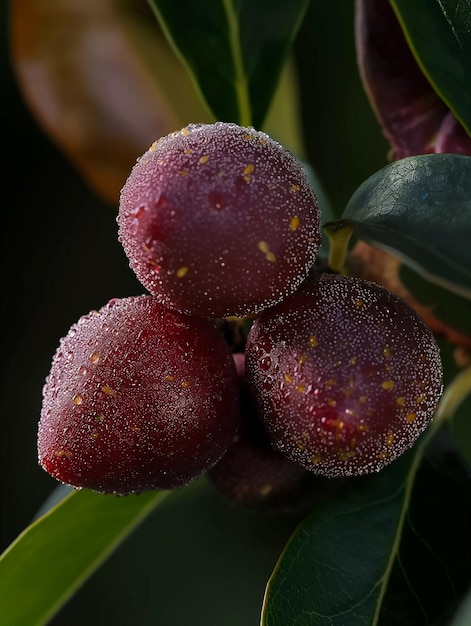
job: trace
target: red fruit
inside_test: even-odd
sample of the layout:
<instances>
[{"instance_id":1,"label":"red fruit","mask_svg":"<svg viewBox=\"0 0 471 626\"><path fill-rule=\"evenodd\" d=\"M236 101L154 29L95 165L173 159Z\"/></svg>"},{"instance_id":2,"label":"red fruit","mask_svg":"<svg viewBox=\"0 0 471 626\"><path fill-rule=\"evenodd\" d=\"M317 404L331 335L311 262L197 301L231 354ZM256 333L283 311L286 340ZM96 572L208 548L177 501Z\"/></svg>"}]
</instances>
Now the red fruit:
<instances>
[{"instance_id":1,"label":"red fruit","mask_svg":"<svg viewBox=\"0 0 471 626\"><path fill-rule=\"evenodd\" d=\"M208 473L208 477L218 492L234 503L245 506L284 509L296 508L305 488L311 475L272 447L262 424L255 405L247 386L244 373L244 354L233 354L238 373L241 405L241 424L232 444L222 458Z\"/></svg>"},{"instance_id":2,"label":"red fruit","mask_svg":"<svg viewBox=\"0 0 471 626\"><path fill-rule=\"evenodd\" d=\"M151 295L111 301L104 307L81 318L61 341L43 392L44 397L38 436L39 460L44 469L60 481L78 487L86 487L100 492L124 494L149 489L170 488L185 484L208 470L229 447L238 426L237 378L231 355L223 339L211 323L201 318L187 316L165 309Z\"/></svg>"},{"instance_id":3,"label":"red fruit","mask_svg":"<svg viewBox=\"0 0 471 626\"><path fill-rule=\"evenodd\" d=\"M261 311L293 292L306 276L315 259L320 240L319 213L316 200L303 169L293 155L264 133L228 123L220 122L206 125L191 125L154 143L136 164L121 192L119 223L119 236L132 267L141 283L165 305L183 312L211 317L243 316Z\"/></svg>"},{"instance_id":4,"label":"red fruit","mask_svg":"<svg viewBox=\"0 0 471 626\"><path fill-rule=\"evenodd\" d=\"M253 326L249 336L246 355L247 376L273 445L296 463L315 473L331 477L350 476L378 471L412 446L431 420L442 390L442 369L439 351L433 336L421 319L405 302L378 285L357 278L323 275L318 282L306 285L276 308L265 313Z\"/></svg>"}]
</instances>

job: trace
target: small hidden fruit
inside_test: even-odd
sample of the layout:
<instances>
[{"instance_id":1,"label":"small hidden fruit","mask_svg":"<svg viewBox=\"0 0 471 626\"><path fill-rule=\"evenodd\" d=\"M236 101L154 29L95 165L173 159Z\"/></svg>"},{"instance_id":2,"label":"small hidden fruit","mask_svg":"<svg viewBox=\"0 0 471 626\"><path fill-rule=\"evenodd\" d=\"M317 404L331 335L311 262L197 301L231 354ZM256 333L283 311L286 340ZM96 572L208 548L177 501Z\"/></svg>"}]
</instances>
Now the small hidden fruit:
<instances>
[{"instance_id":1,"label":"small hidden fruit","mask_svg":"<svg viewBox=\"0 0 471 626\"><path fill-rule=\"evenodd\" d=\"M119 217L119 238L139 280L162 304L182 312L210 317L243 316L256 313L276 303L296 289L305 278L315 259L320 242L320 220L317 202L304 170L292 154L263 132L229 123L218 122L214 124L194 124L159 140L138 160L121 192Z\"/></svg>"},{"instance_id":2,"label":"small hidden fruit","mask_svg":"<svg viewBox=\"0 0 471 626\"><path fill-rule=\"evenodd\" d=\"M312 472L329 477L343 477L379 471L413 445L433 417L442 389L442 368L439 350L432 334L407 303L378 285L356 278L324 274L317 282L307 284L285 301L256 320L249 335L246 354L247 377L273 445L293 461Z\"/></svg>"},{"instance_id":3,"label":"small hidden fruit","mask_svg":"<svg viewBox=\"0 0 471 626\"><path fill-rule=\"evenodd\" d=\"M61 341L54 358L43 392L44 397L38 436L39 460L44 469L60 481L78 487L86 487L99 492L123 494L184 485L205 472L218 461L231 443L239 424L237 377L232 357L224 341L212 323L202 318L186 316L166 309L150 295L113 300L101 309L82 317Z\"/></svg>"},{"instance_id":4,"label":"small hidden fruit","mask_svg":"<svg viewBox=\"0 0 471 626\"><path fill-rule=\"evenodd\" d=\"M208 473L208 478L218 492L235 504L250 507L260 507L281 510L292 510L298 508L299 504L304 502L306 488L311 485L312 474L292 462L278 451L274 450L265 431L245 380L245 359L242 353L233 354L239 378L241 417L241 424L232 444L222 458Z\"/></svg>"}]
</instances>

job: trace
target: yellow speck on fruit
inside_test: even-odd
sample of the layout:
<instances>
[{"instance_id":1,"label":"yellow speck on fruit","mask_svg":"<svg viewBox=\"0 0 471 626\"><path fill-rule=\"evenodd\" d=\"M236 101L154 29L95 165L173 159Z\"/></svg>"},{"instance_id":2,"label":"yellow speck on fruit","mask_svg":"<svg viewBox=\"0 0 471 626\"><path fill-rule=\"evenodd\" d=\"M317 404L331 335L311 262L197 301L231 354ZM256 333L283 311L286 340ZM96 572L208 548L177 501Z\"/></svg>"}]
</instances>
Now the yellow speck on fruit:
<instances>
[{"instance_id":1,"label":"yellow speck on fruit","mask_svg":"<svg viewBox=\"0 0 471 626\"><path fill-rule=\"evenodd\" d=\"M98 432L94 432L90 434L91 438L95 440L99 437L99 433Z\"/></svg>"},{"instance_id":2,"label":"yellow speck on fruit","mask_svg":"<svg viewBox=\"0 0 471 626\"><path fill-rule=\"evenodd\" d=\"M394 381L390 380L386 380L381 383L381 387L385 390L392 390L394 387Z\"/></svg>"},{"instance_id":3,"label":"yellow speck on fruit","mask_svg":"<svg viewBox=\"0 0 471 626\"><path fill-rule=\"evenodd\" d=\"M266 139L262 137L259 140L260 143L262 144L266 144Z\"/></svg>"},{"instance_id":4,"label":"yellow speck on fruit","mask_svg":"<svg viewBox=\"0 0 471 626\"><path fill-rule=\"evenodd\" d=\"M316 465L322 462L322 455L318 454L317 454L311 457L311 463L314 465Z\"/></svg>"},{"instance_id":5,"label":"yellow speck on fruit","mask_svg":"<svg viewBox=\"0 0 471 626\"><path fill-rule=\"evenodd\" d=\"M389 455L389 453L387 452L383 452L378 455L378 459L382 459L380 460L386 459Z\"/></svg>"},{"instance_id":6,"label":"yellow speck on fruit","mask_svg":"<svg viewBox=\"0 0 471 626\"><path fill-rule=\"evenodd\" d=\"M131 426L130 428L132 432L139 433L141 430L141 428L136 426Z\"/></svg>"},{"instance_id":7,"label":"yellow speck on fruit","mask_svg":"<svg viewBox=\"0 0 471 626\"><path fill-rule=\"evenodd\" d=\"M290 190L291 191L295 193L299 191L300 191L300 187L297 185L293 185L295 184L291 185Z\"/></svg>"},{"instance_id":8,"label":"yellow speck on fruit","mask_svg":"<svg viewBox=\"0 0 471 626\"><path fill-rule=\"evenodd\" d=\"M175 376L173 375L167 375L165 378L165 380L170 382L175 380Z\"/></svg>"},{"instance_id":9,"label":"yellow speck on fruit","mask_svg":"<svg viewBox=\"0 0 471 626\"><path fill-rule=\"evenodd\" d=\"M59 458L64 458L62 457L70 458L73 456L71 452L67 450L61 449L60 449L55 452L55 456Z\"/></svg>"},{"instance_id":10,"label":"yellow speck on fruit","mask_svg":"<svg viewBox=\"0 0 471 626\"><path fill-rule=\"evenodd\" d=\"M101 389L106 395L110 395L112 396L116 395L116 391L107 385L103 385L101 388Z\"/></svg>"},{"instance_id":11,"label":"yellow speck on fruit","mask_svg":"<svg viewBox=\"0 0 471 626\"><path fill-rule=\"evenodd\" d=\"M101 414L101 415L94 416L96 417L94 418L96 422L100 423L101 422L105 419L105 416Z\"/></svg>"},{"instance_id":12,"label":"yellow speck on fruit","mask_svg":"<svg viewBox=\"0 0 471 626\"><path fill-rule=\"evenodd\" d=\"M98 362L100 358L99 353L95 351L90 355L90 359L91 363L95 364L98 363Z\"/></svg>"},{"instance_id":13,"label":"yellow speck on fruit","mask_svg":"<svg viewBox=\"0 0 471 626\"><path fill-rule=\"evenodd\" d=\"M194 151L190 148L189 148L185 150L184 153L184 154L188 155L192 153Z\"/></svg>"},{"instance_id":14,"label":"yellow speck on fruit","mask_svg":"<svg viewBox=\"0 0 471 626\"><path fill-rule=\"evenodd\" d=\"M327 388L331 388L336 384L336 380L333 378L331 378L326 381L326 386Z\"/></svg>"},{"instance_id":15,"label":"yellow speck on fruit","mask_svg":"<svg viewBox=\"0 0 471 626\"><path fill-rule=\"evenodd\" d=\"M191 385L190 381L186 380L181 382L181 387L185 389L189 387Z\"/></svg>"},{"instance_id":16,"label":"yellow speck on fruit","mask_svg":"<svg viewBox=\"0 0 471 626\"><path fill-rule=\"evenodd\" d=\"M404 397L397 397L396 400L396 404L399 406L403 406L405 403L405 401Z\"/></svg>"},{"instance_id":17,"label":"yellow speck on fruit","mask_svg":"<svg viewBox=\"0 0 471 626\"><path fill-rule=\"evenodd\" d=\"M309 344L310 347L314 347L317 346L318 342L317 337L313 335L311 335L308 340Z\"/></svg>"},{"instance_id":18,"label":"yellow speck on fruit","mask_svg":"<svg viewBox=\"0 0 471 626\"><path fill-rule=\"evenodd\" d=\"M253 171L255 166L253 165L255 164L249 164L244 168L243 175L246 176L250 175Z\"/></svg>"},{"instance_id":19,"label":"yellow speck on fruit","mask_svg":"<svg viewBox=\"0 0 471 626\"><path fill-rule=\"evenodd\" d=\"M392 433L388 433L387 437L386 438L386 445L389 447L393 445L395 439L395 435Z\"/></svg>"},{"instance_id":20,"label":"yellow speck on fruit","mask_svg":"<svg viewBox=\"0 0 471 626\"><path fill-rule=\"evenodd\" d=\"M389 358L391 355L391 351L389 347L390 346L385 346L382 351L382 353L385 358Z\"/></svg>"},{"instance_id":21,"label":"yellow speck on fruit","mask_svg":"<svg viewBox=\"0 0 471 626\"><path fill-rule=\"evenodd\" d=\"M218 177L221 178L222 178L226 175L224 170L220 170L218 173Z\"/></svg>"},{"instance_id":22,"label":"yellow speck on fruit","mask_svg":"<svg viewBox=\"0 0 471 626\"><path fill-rule=\"evenodd\" d=\"M276 256L270 249L269 244L265 241L259 241L257 245L260 251L265 254L265 258L270 262L276 262Z\"/></svg>"},{"instance_id":23,"label":"yellow speck on fruit","mask_svg":"<svg viewBox=\"0 0 471 626\"><path fill-rule=\"evenodd\" d=\"M300 363L298 364L303 365L307 362L308 358L309 357L305 354L304 354L300 357L299 362Z\"/></svg>"},{"instance_id":24,"label":"yellow speck on fruit","mask_svg":"<svg viewBox=\"0 0 471 626\"><path fill-rule=\"evenodd\" d=\"M331 425L335 427L336 429L341 430L343 429L345 424L344 421L343 421L339 419L329 420L329 425ZM332 405L330 406L334 406L336 405Z\"/></svg>"},{"instance_id":25,"label":"yellow speck on fruit","mask_svg":"<svg viewBox=\"0 0 471 626\"><path fill-rule=\"evenodd\" d=\"M289 384L293 383L292 382L292 376L290 374L286 373L285 373L283 377L285 382Z\"/></svg>"},{"instance_id":26,"label":"yellow speck on fruit","mask_svg":"<svg viewBox=\"0 0 471 626\"><path fill-rule=\"evenodd\" d=\"M181 130L183 131L181 131L183 136L188 136L189 132L187 127L186 127Z\"/></svg>"},{"instance_id":27,"label":"yellow speck on fruit","mask_svg":"<svg viewBox=\"0 0 471 626\"><path fill-rule=\"evenodd\" d=\"M349 359L349 365L355 365L357 361L357 357L354 356Z\"/></svg>"},{"instance_id":28,"label":"yellow speck on fruit","mask_svg":"<svg viewBox=\"0 0 471 626\"><path fill-rule=\"evenodd\" d=\"M339 453L339 459L342 461L347 461L351 458L352 458L356 456L356 452L352 450L348 450L350 451L346 451Z\"/></svg>"},{"instance_id":29,"label":"yellow speck on fruit","mask_svg":"<svg viewBox=\"0 0 471 626\"><path fill-rule=\"evenodd\" d=\"M300 224L300 218L297 216L293 216L290 221L290 230L293 231L297 230Z\"/></svg>"},{"instance_id":30,"label":"yellow speck on fruit","mask_svg":"<svg viewBox=\"0 0 471 626\"><path fill-rule=\"evenodd\" d=\"M178 173L181 176L185 176L189 175L189 170L187 169L181 169L183 170L179 170Z\"/></svg>"},{"instance_id":31,"label":"yellow speck on fruit","mask_svg":"<svg viewBox=\"0 0 471 626\"><path fill-rule=\"evenodd\" d=\"M305 386L303 385L297 385L295 388L297 392L302 393L305 391Z\"/></svg>"},{"instance_id":32,"label":"yellow speck on fruit","mask_svg":"<svg viewBox=\"0 0 471 626\"><path fill-rule=\"evenodd\" d=\"M367 397L366 395L362 395L359 397L359 401L361 404L365 404L367 401Z\"/></svg>"},{"instance_id":33,"label":"yellow speck on fruit","mask_svg":"<svg viewBox=\"0 0 471 626\"><path fill-rule=\"evenodd\" d=\"M416 402L417 404L421 404L424 400L425 399L425 395L423 394L421 394L417 397Z\"/></svg>"},{"instance_id":34,"label":"yellow speck on fruit","mask_svg":"<svg viewBox=\"0 0 471 626\"><path fill-rule=\"evenodd\" d=\"M244 136L244 140L249 140L253 139L253 135L251 134L247 134Z\"/></svg>"},{"instance_id":35,"label":"yellow speck on fruit","mask_svg":"<svg viewBox=\"0 0 471 626\"><path fill-rule=\"evenodd\" d=\"M360 298L357 298L354 303L356 307L360 308L361 307L364 305L364 300Z\"/></svg>"},{"instance_id":36,"label":"yellow speck on fruit","mask_svg":"<svg viewBox=\"0 0 471 626\"><path fill-rule=\"evenodd\" d=\"M198 160L199 164L203 164L207 163L210 157L208 156L210 155L204 155Z\"/></svg>"},{"instance_id":37,"label":"yellow speck on fruit","mask_svg":"<svg viewBox=\"0 0 471 626\"><path fill-rule=\"evenodd\" d=\"M186 266L182 266L184 267L180 267L176 272L177 279L178 278L182 278L186 275L188 271L188 267Z\"/></svg>"},{"instance_id":38,"label":"yellow speck on fruit","mask_svg":"<svg viewBox=\"0 0 471 626\"><path fill-rule=\"evenodd\" d=\"M334 407L336 407L337 403L335 399L331 398L328 398L327 402L329 406ZM330 423L334 424L335 420Z\"/></svg>"},{"instance_id":39,"label":"yellow speck on fruit","mask_svg":"<svg viewBox=\"0 0 471 626\"><path fill-rule=\"evenodd\" d=\"M158 141L154 141L156 142L153 142L149 149L150 152L154 152L157 149Z\"/></svg>"},{"instance_id":40,"label":"yellow speck on fruit","mask_svg":"<svg viewBox=\"0 0 471 626\"><path fill-rule=\"evenodd\" d=\"M415 421L417 416L415 412L411 412L406 415L406 421L410 423L414 422Z\"/></svg>"},{"instance_id":41,"label":"yellow speck on fruit","mask_svg":"<svg viewBox=\"0 0 471 626\"><path fill-rule=\"evenodd\" d=\"M75 405L79 405L82 404L83 400L83 398L80 394L76 394L72 399L72 403Z\"/></svg>"},{"instance_id":42,"label":"yellow speck on fruit","mask_svg":"<svg viewBox=\"0 0 471 626\"><path fill-rule=\"evenodd\" d=\"M369 431L369 427L367 424L361 423L356 425L356 430L358 430L360 432L365 432Z\"/></svg>"}]
</instances>

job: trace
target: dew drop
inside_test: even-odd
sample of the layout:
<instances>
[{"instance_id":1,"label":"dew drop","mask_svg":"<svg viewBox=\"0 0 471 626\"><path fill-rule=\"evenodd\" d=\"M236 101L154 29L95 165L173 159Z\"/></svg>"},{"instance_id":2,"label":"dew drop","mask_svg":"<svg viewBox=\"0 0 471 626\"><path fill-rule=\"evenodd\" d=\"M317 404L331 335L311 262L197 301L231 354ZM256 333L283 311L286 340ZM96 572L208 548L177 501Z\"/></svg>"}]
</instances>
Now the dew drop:
<instances>
[{"instance_id":1,"label":"dew drop","mask_svg":"<svg viewBox=\"0 0 471 626\"><path fill-rule=\"evenodd\" d=\"M270 356L264 356L260 361L260 370L261 368L264 372L265 371L269 370L271 366L271 361L272 363Z\"/></svg>"}]
</instances>

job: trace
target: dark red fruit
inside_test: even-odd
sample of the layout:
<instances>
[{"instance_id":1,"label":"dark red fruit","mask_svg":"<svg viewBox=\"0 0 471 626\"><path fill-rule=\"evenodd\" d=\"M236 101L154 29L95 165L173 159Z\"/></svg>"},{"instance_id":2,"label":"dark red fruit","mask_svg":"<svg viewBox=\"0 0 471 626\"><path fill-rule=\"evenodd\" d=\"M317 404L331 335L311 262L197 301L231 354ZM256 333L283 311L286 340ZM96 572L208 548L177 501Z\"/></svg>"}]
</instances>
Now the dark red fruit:
<instances>
[{"instance_id":1,"label":"dark red fruit","mask_svg":"<svg viewBox=\"0 0 471 626\"><path fill-rule=\"evenodd\" d=\"M100 492L121 494L183 485L205 472L221 457L231 443L239 422L236 372L230 352L216 329L209 321L173 312L160 305L151 295L111 301L104 307L81 318L61 341L43 392L44 397L38 436L39 460L44 469L60 481L78 487L86 487Z\"/></svg>"},{"instance_id":2,"label":"dark red fruit","mask_svg":"<svg viewBox=\"0 0 471 626\"><path fill-rule=\"evenodd\" d=\"M304 468L328 477L350 476L378 471L412 446L431 420L442 390L442 369L439 351L433 336L421 319L405 302L378 285L357 278L324 275L319 281L306 285L273 310L266 312L253 326L249 336L246 355L247 377L258 402L265 426L275 447Z\"/></svg>"},{"instance_id":3,"label":"dark red fruit","mask_svg":"<svg viewBox=\"0 0 471 626\"><path fill-rule=\"evenodd\" d=\"M191 125L158 141L139 159L122 190L119 217L119 236L132 267L141 283L165 305L183 312L211 317L243 316L261 311L294 291L306 276L315 259L320 240L319 213L316 200L303 169L293 155L263 132L229 123L218 122L210 125Z\"/></svg>"},{"instance_id":4,"label":"dark red fruit","mask_svg":"<svg viewBox=\"0 0 471 626\"><path fill-rule=\"evenodd\" d=\"M308 472L292 462L279 452L274 450L265 431L246 383L244 372L244 355L239 353L234 355L239 381L241 408L241 424L232 444L222 458L208 473L208 477L219 493L231 501L242 506L271 508L292 510L297 507L311 476Z\"/></svg>"}]
</instances>

